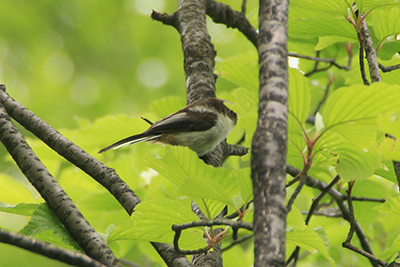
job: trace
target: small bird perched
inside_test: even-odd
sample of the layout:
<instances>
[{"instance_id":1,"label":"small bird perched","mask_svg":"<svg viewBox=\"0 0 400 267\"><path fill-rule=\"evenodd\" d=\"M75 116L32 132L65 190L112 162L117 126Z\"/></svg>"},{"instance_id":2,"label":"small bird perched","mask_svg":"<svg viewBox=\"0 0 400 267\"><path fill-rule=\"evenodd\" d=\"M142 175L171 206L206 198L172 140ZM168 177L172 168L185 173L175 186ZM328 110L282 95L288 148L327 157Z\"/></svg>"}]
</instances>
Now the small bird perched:
<instances>
[{"instance_id":1,"label":"small bird perched","mask_svg":"<svg viewBox=\"0 0 400 267\"><path fill-rule=\"evenodd\" d=\"M180 110L154 123L147 130L142 133L125 138L99 151L99 154L111 149L115 149L135 143L143 141L153 141L165 144L180 146L186 146L193 150L200 157L213 150L219 143L225 139L235 126L237 121L237 114L224 105L224 100L213 98L208 99L192 103Z\"/></svg>"}]
</instances>

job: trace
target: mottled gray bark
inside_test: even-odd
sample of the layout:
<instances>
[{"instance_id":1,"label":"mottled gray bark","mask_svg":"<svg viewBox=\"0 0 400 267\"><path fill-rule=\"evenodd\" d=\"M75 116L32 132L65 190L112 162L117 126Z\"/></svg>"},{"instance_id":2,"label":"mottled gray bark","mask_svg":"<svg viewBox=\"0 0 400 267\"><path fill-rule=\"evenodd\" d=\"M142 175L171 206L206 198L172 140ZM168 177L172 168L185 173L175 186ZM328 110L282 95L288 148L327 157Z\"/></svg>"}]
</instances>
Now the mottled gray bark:
<instances>
[{"instance_id":1,"label":"mottled gray bark","mask_svg":"<svg viewBox=\"0 0 400 267\"><path fill-rule=\"evenodd\" d=\"M287 27L288 1L260 0L258 49L260 68L259 76L260 82L257 129L253 138L251 164L254 195L254 222L255 266L285 266L286 218L285 189L287 138L288 98L287 43Z\"/></svg>"}]
</instances>

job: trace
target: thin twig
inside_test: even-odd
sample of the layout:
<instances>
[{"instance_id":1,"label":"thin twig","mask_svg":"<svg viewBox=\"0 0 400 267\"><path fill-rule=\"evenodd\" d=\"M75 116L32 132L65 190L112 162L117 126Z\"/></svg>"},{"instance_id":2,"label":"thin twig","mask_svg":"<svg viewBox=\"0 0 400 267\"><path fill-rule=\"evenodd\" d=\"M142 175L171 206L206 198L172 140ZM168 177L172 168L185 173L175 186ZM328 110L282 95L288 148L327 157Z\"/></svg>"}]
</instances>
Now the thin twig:
<instances>
[{"instance_id":1,"label":"thin twig","mask_svg":"<svg viewBox=\"0 0 400 267\"><path fill-rule=\"evenodd\" d=\"M360 42L359 56L359 60L361 76L363 81L364 85L368 85L370 84L367 78L365 69L364 58L364 47L363 42Z\"/></svg>"},{"instance_id":2,"label":"thin twig","mask_svg":"<svg viewBox=\"0 0 400 267\"><path fill-rule=\"evenodd\" d=\"M385 199L375 198L363 197L359 197L353 196L351 197L352 201L361 201L376 202L383 203L387 200Z\"/></svg>"},{"instance_id":3,"label":"thin twig","mask_svg":"<svg viewBox=\"0 0 400 267\"><path fill-rule=\"evenodd\" d=\"M305 219L305 223L307 226L320 201L332 188L340 179L341 178L337 175L329 184L329 185L325 187L313 201L313 202L308 213L306 220ZM295 267L299 256L300 248L301 247L297 246L293 252L286 262L286 267L293 259L294 261L294 265Z\"/></svg>"},{"instance_id":4,"label":"thin twig","mask_svg":"<svg viewBox=\"0 0 400 267\"><path fill-rule=\"evenodd\" d=\"M342 245L342 246L347 248L367 258L371 261L373 261L378 264L382 266L387 266L387 264L386 262L381 260L377 258L373 255L352 245L352 244L344 242Z\"/></svg>"},{"instance_id":5,"label":"thin twig","mask_svg":"<svg viewBox=\"0 0 400 267\"><path fill-rule=\"evenodd\" d=\"M318 104L313 114L315 116L320 109L323 104L326 100L329 94L329 92L330 88L333 83L334 80L332 75L331 74L327 74L329 75L328 81L328 85L327 83L323 97L319 103Z\"/></svg>"},{"instance_id":6,"label":"thin twig","mask_svg":"<svg viewBox=\"0 0 400 267\"><path fill-rule=\"evenodd\" d=\"M305 176L308 174L303 174L303 171L300 175L299 183L291 197L288 202L287 207L287 212L289 213L293 204L295 200L299 194L302 188L305 183Z\"/></svg>"},{"instance_id":7,"label":"thin twig","mask_svg":"<svg viewBox=\"0 0 400 267\"><path fill-rule=\"evenodd\" d=\"M349 210L347 205L343 201L343 194L338 191L334 188L330 188L332 189L327 192L336 202L342 213L345 220L349 221ZM373 254L373 251L364 232L359 223L355 219L355 224L356 228L355 231L362 247L367 253ZM306 181L306 185L313 188L323 191L327 185L321 181L313 178L311 176L307 176ZM298 169L288 164L286 166L286 172L293 177L297 176L301 171ZM376 262L370 259L372 266L377 267L378 265Z\"/></svg>"},{"instance_id":8,"label":"thin twig","mask_svg":"<svg viewBox=\"0 0 400 267\"><path fill-rule=\"evenodd\" d=\"M241 8L241 13L245 15L246 14L247 4L247 0L243 0Z\"/></svg>"},{"instance_id":9,"label":"thin twig","mask_svg":"<svg viewBox=\"0 0 400 267\"><path fill-rule=\"evenodd\" d=\"M340 212L329 212L319 211L315 211L311 214L314 216L323 216L333 218L342 218L343 216L344 215ZM304 215L308 215L311 213L308 211L302 211L301 213Z\"/></svg>"},{"instance_id":10,"label":"thin twig","mask_svg":"<svg viewBox=\"0 0 400 267\"><path fill-rule=\"evenodd\" d=\"M234 241L227 246L222 249L222 252L224 252L228 250L238 244L240 244L250 239L255 235L252 234L250 235L248 235L240 239Z\"/></svg>"},{"instance_id":11,"label":"thin twig","mask_svg":"<svg viewBox=\"0 0 400 267\"><path fill-rule=\"evenodd\" d=\"M347 198L350 213L349 215L350 229L347 237L345 241L345 243L350 243L354 233L355 229L355 224L354 209L351 196L353 186L355 181L352 181L348 183Z\"/></svg>"},{"instance_id":12,"label":"thin twig","mask_svg":"<svg viewBox=\"0 0 400 267\"><path fill-rule=\"evenodd\" d=\"M307 226L310 220L317 207L320 201L333 187L340 179L339 175L336 175L334 179L329 183L327 187L325 187L313 201L313 202L310 208L309 213L305 221L305 222Z\"/></svg>"},{"instance_id":13,"label":"thin twig","mask_svg":"<svg viewBox=\"0 0 400 267\"><path fill-rule=\"evenodd\" d=\"M289 187L294 184L300 180L300 176L298 176L294 177L291 181L290 180L286 186L286 188Z\"/></svg>"},{"instance_id":14,"label":"thin twig","mask_svg":"<svg viewBox=\"0 0 400 267\"><path fill-rule=\"evenodd\" d=\"M319 58L319 54L317 51L317 57L313 57L309 56L301 55L298 54L293 52L289 52L288 55L288 56L293 57L311 60L316 61L316 64L314 65L314 69L308 73L305 74L306 78L307 77L317 72L324 71L328 69L333 66L337 67L339 69L343 69L348 71L350 70L351 58L349 55L349 62L347 66L341 65L337 63L335 59L331 59ZM317 63L321 62L330 63L329 66L324 68L318 69L319 64Z\"/></svg>"},{"instance_id":15,"label":"thin twig","mask_svg":"<svg viewBox=\"0 0 400 267\"><path fill-rule=\"evenodd\" d=\"M233 232L239 230L237 229L243 228L252 231L254 226L250 223L241 221L234 221L222 218L222 219L218 218L213 220L206 220L196 221L188 223L176 225L172 225L172 230L175 231L174 240L174 247L176 252L180 254L187 255L200 254L205 253L212 247L208 246L195 250L184 250L180 249L179 242L180 237L182 230L189 229L187 228L202 227L206 226L209 227L219 225L224 225L232 227Z\"/></svg>"}]
</instances>

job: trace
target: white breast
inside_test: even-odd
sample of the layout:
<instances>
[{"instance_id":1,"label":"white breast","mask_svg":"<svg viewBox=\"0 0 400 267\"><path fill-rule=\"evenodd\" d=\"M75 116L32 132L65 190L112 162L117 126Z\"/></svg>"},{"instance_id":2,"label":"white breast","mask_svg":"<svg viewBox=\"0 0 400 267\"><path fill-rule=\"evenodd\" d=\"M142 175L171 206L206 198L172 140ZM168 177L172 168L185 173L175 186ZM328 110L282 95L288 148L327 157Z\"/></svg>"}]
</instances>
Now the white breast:
<instances>
[{"instance_id":1,"label":"white breast","mask_svg":"<svg viewBox=\"0 0 400 267\"><path fill-rule=\"evenodd\" d=\"M216 125L209 129L205 131L192 132L180 133L176 135L176 139L178 145L186 146L195 151L199 155L197 156L202 156L207 153L211 151L221 142L225 139L232 130L236 124L229 117L225 116L219 116L217 120Z\"/></svg>"}]
</instances>

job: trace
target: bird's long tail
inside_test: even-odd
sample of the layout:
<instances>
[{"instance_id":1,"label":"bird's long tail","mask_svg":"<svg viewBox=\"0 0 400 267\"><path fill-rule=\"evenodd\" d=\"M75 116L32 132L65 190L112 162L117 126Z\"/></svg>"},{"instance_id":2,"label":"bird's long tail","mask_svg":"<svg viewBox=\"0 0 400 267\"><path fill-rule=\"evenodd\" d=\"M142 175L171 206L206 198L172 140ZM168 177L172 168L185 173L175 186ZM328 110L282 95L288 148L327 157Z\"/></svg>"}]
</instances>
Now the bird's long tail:
<instances>
[{"instance_id":1,"label":"bird's long tail","mask_svg":"<svg viewBox=\"0 0 400 267\"><path fill-rule=\"evenodd\" d=\"M147 134L137 134L139 135L134 135L121 140L102 149L98 152L99 154L107 151L111 149L116 149L133 144L134 143L145 141L148 141L156 139L161 136L159 135L150 135L150 136Z\"/></svg>"}]
</instances>

